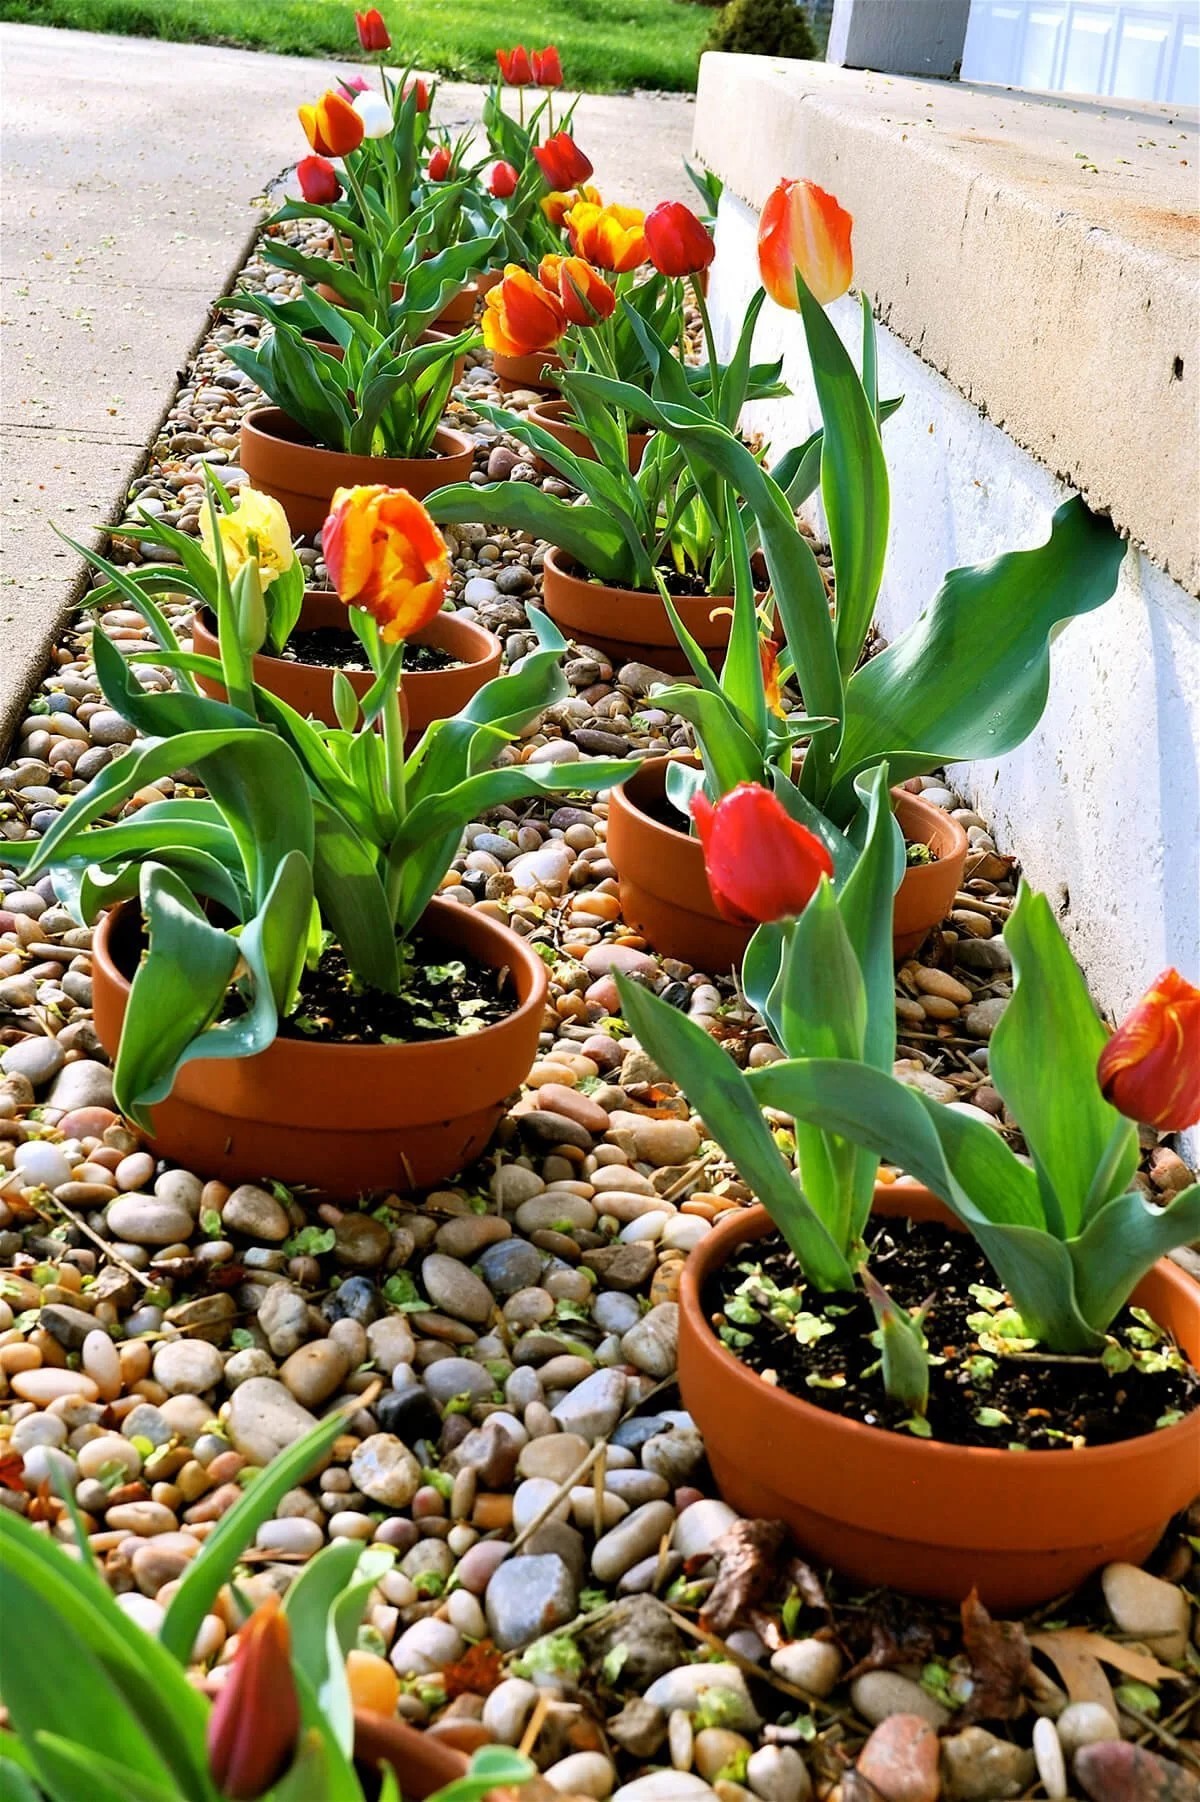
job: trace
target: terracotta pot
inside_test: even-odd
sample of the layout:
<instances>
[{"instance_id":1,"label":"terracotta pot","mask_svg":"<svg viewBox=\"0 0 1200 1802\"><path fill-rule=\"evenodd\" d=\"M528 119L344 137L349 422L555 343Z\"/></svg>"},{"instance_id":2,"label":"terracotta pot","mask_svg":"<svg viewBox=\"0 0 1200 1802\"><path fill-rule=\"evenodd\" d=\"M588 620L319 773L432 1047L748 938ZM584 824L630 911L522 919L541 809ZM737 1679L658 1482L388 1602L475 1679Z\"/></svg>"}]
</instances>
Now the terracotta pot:
<instances>
[{"instance_id":1,"label":"terracotta pot","mask_svg":"<svg viewBox=\"0 0 1200 1802\"><path fill-rule=\"evenodd\" d=\"M544 564L544 608L566 634L582 644L603 651L617 665L632 661L642 662L669 675L690 675L689 668L659 594L614 587L587 579L567 554L555 547L547 552ZM729 641L733 596L672 597L680 617L714 664L720 667Z\"/></svg>"},{"instance_id":2,"label":"terracotta pot","mask_svg":"<svg viewBox=\"0 0 1200 1802\"><path fill-rule=\"evenodd\" d=\"M467 1755L438 1736L416 1729L400 1719L357 1708L354 1714L355 1731L354 1752L355 1762L373 1772L382 1764L394 1772L404 1802L423 1802L437 1790L465 1776L469 1762Z\"/></svg>"},{"instance_id":3,"label":"terracotta pot","mask_svg":"<svg viewBox=\"0 0 1200 1802\"><path fill-rule=\"evenodd\" d=\"M443 309L435 321L436 327L451 327L458 329L474 320L477 302L502 279L502 271L488 271L482 273L467 284ZM397 298L397 292L394 287L393 294Z\"/></svg>"},{"instance_id":4,"label":"terracotta pot","mask_svg":"<svg viewBox=\"0 0 1200 1802\"><path fill-rule=\"evenodd\" d=\"M551 392L557 390L559 385L554 373L564 367L562 359L552 352L542 352L527 356L510 356L497 352L492 352L492 365L501 390L531 389Z\"/></svg>"},{"instance_id":5,"label":"terracotta pot","mask_svg":"<svg viewBox=\"0 0 1200 1802\"><path fill-rule=\"evenodd\" d=\"M754 930L725 920L712 898L699 840L682 829L663 824L651 811L666 804L666 773L670 759L664 757L644 760L637 773L610 793L607 853L618 871L622 916L660 953L715 972L739 964ZM967 841L961 827L941 810L902 789L891 790L895 814L907 838L931 844L940 856L937 863L907 869L894 901L893 948L897 957L915 948L948 913L961 879Z\"/></svg>"},{"instance_id":6,"label":"terracotta pot","mask_svg":"<svg viewBox=\"0 0 1200 1802\"><path fill-rule=\"evenodd\" d=\"M588 460L599 460L591 441L576 422L569 401L562 399L538 402L527 410L527 419L541 427L576 456ZM650 436L649 432L631 432L627 433L627 459L630 470L635 473L640 468Z\"/></svg>"},{"instance_id":7,"label":"terracotta pot","mask_svg":"<svg viewBox=\"0 0 1200 1802\"><path fill-rule=\"evenodd\" d=\"M453 717L487 681L500 673L502 642L482 627L443 612L413 636L413 644L435 645L460 660L458 667L432 672L410 671L403 676L401 689L408 738L414 742L434 720ZM254 680L304 715L333 727L337 722L333 702L333 669L261 654L253 659ZM297 622L299 629L339 628L347 631L345 605L328 589L308 589ZM206 608L197 612L193 625L193 649L212 658L219 655L215 618ZM344 672L358 696L366 695L374 679L370 670ZM198 676L198 686L208 695L225 699L223 685Z\"/></svg>"},{"instance_id":8,"label":"terracotta pot","mask_svg":"<svg viewBox=\"0 0 1200 1802\"><path fill-rule=\"evenodd\" d=\"M701 1432L716 1481L729 1503L747 1516L785 1520L812 1561L831 1564L858 1586L884 1585L957 1603L975 1586L990 1609L1027 1607L1069 1590L1110 1560L1143 1563L1174 1513L1194 1499L1200 1467L1200 1410L1172 1427L1117 1444L1076 1451L1015 1453L919 1440L831 1414L764 1382L720 1343L700 1303L706 1279L741 1248L774 1230L766 1210L758 1206L726 1218L687 1258L680 1289L679 1378L683 1400ZM1133 1300L1175 1335L1193 1362L1200 1362L1200 1286L1164 1259L1139 1284ZM876 1189L875 1212L950 1223L948 1212L928 1191L905 1184Z\"/></svg>"},{"instance_id":9,"label":"terracotta pot","mask_svg":"<svg viewBox=\"0 0 1200 1802\"><path fill-rule=\"evenodd\" d=\"M280 501L294 533L314 536L321 531L333 494L339 486L380 484L405 488L419 499L448 483L468 480L473 464L473 442L463 434L442 426L437 431L433 456L411 459L358 456L317 446L303 429L278 408L267 407L248 414L241 425L240 464L252 486Z\"/></svg>"},{"instance_id":10,"label":"terracotta pot","mask_svg":"<svg viewBox=\"0 0 1200 1802\"><path fill-rule=\"evenodd\" d=\"M434 899L422 923L447 954L512 972L519 1004L505 1019L473 1035L400 1046L352 1046L280 1038L252 1058L197 1060L182 1067L169 1098L151 1109L153 1151L204 1175L232 1182L273 1177L340 1199L383 1187L410 1191L450 1177L481 1153L501 1116L505 1101L521 1085L535 1058L548 987L544 963L516 934L469 907ZM95 1026L106 1051L115 1056L142 937L137 906L127 902L104 916L95 938L94 971Z\"/></svg>"},{"instance_id":11,"label":"terracotta pot","mask_svg":"<svg viewBox=\"0 0 1200 1802\"><path fill-rule=\"evenodd\" d=\"M947 917L954 905L954 898L962 884L968 848L967 836L961 824L943 810L900 787L892 790L894 812L907 841L927 844L936 856L932 863L907 867L894 901L893 924L893 951L897 958L909 955L921 945L927 935Z\"/></svg>"}]
</instances>

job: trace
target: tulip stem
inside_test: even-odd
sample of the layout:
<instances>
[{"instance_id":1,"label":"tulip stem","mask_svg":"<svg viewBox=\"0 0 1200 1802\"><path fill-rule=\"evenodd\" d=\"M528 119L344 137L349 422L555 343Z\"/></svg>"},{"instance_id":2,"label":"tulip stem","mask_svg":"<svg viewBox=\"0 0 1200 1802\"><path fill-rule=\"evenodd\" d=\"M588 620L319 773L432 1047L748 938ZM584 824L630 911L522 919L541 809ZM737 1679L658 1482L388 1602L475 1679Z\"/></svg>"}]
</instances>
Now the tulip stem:
<instances>
[{"instance_id":1,"label":"tulip stem","mask_svg":"<svg viewBox=\"0 0 1200 1802\"><path fill-rule=\"evenodd\" d=\"M406 815L405 739L400 693L404 645L401 641L394 668L394 681L390 684L383 704L382 717L388 793L397 822L397 833L402 829ZM399 903L399 891L403 866L389 858L386 879L387 900L394 919Z\"/></svg>"},{"instance_id":2,"label":"tulip stem","mask_svg":"<svg viewBox=\"0 0 1200 1802\"><path fill-rule=\"evenodd\" d=\"M711 386L712 409L715 416L719 417L720 385L720 371L710 316L705 296L698 282L693 282L693 291L701 318L709 366Z\"/></svg>"}]
</instances>

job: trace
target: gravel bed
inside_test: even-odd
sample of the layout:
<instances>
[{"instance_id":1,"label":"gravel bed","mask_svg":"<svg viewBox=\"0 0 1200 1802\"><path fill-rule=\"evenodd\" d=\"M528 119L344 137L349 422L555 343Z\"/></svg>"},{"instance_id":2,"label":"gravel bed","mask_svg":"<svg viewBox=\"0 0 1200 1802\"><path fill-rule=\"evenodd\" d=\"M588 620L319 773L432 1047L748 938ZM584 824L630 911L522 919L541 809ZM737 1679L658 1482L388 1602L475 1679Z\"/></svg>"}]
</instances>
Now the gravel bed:
<instances>
[{"instance_id":1,"label":"gravel bed","mask_svg":"<svg viewBox=\"0 0 1200 1802\"><path fill-rule=\"evenodd\" d=\"M259 1533L240 1588L253 1598L281 1588L325 1542L347 1536L393 1546L397 1560L369 1607L363 1641L402 1714L462 1744L526 1743L554 1794L650 1802L800 1802L904 1795L912 1802L1067 1793L1064 1774L1078 1748L1122 1734L1172 1758L1165 1782L1187 1784L1175 1760L1200 1729L1185 1682L1158 1684L1158 1718L1118 1691L1114 1719L1050 1665L1029 1664L1003 1712L983 1702L979 1622L893 1596L856 1597L810 1572L713 1494L702 1442L675 1389L677 1291L684 1258L724 1212L751 1199L678 1094L622 1026L611 971L628 970L700 1021L746 1066L768 1061L774 1049L729 977L654 956L622 922L602 802L527 804L470 824L443 893L493 915L545 949L551 988L537 1063L477 1166L417 1201L384 1194L344 1209L264 1184L229 1186L156 1162L114 1110L110 1069L91 1020L91 941L42 880L27 889L4 862L3 843L42 833L69 797L134 738L99 695L86 616L66 633L0 772L0 1454L17 1456L0 1501L72 1538L49 1478L65 1474L119 1603L152 1631L176 1582L254 1468L336 1405L346 1426L321 1477L291 1492ZM981 818L940 778L922 778L923 796L963 822L972 846L964 886L947 926L896 971L899 1068L923 1092L1014 1135L988 1077L988 1040L1011 992L1003 928L1016 879ZM185 378L130 502L197 532L204 461L237 483L238 423L258 396L219 348L250 322L218 319ZM572 690L507 756L566 762L689 745L689 728L653 704L654 671L576 645L566 666ZM1159 1549L1153 1575L1118 1566L1054 1616L1140 1641L1168 1664L1188 1647L1194 1550L1181 1531ZM455 528L452 608L501 634L510 660L528 645L527 602L538 600L542 547L522 535ZM476 358L452 401L452 421L475 436L478 477L553 483L471 407L495 392L487 362ZM194 1659L219 1678L238 1619L227 1591L198 1634ZM1147 1135L1140 1184L1154 1196L1187 1180L1176 1154ZM112 607L95 624L129 649L148 642L139 615ZM275 290L291 281L251 256L246 280ZM175 791L167 778L133 796L129 812ZM191 609L168 600L167 615L186 640ZM147 688L169 687L168 671L139 666ZM139 547L117 537L114 556L135 563ZM483 1641L495 1655L461 1663ZM319 582L319 554L300 551Z\"/></svg>"}]
</instances>

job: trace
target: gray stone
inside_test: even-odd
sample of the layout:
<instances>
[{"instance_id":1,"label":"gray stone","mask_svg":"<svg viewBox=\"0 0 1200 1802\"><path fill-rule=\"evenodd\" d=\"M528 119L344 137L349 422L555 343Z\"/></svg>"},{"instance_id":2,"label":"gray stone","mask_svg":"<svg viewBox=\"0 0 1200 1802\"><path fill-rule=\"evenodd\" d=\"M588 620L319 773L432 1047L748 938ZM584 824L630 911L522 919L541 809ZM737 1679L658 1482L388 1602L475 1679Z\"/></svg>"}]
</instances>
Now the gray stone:
<instances>
[{"instance_id":1,"label":"gray stone","mask_svg":"<svg viewBox=\"0 0 1200 1802\"><path fill-rule=\"evenodd\" d=\"M856 1678L851 1686L851 1699L856 1710L873 1726L896 1714L917 1716L938 1730L950 1721L950 1712L916 1681L895 1670L871 1670Z\"/></svg>"},{"instance_id":2,"label":"gray stone","mask_svg":"<svg viewBox=\"0 0 1200 1802\"><path fill-rule=\"evenodd\" d=\"M546 1256L524 1239L514 1237L486 1246L477 1260L481 1276L494 1296L502 1300L516 1294L523 1289L536 1285Z\"/></svg>"},{"instance_id":3,"label":"gray stone","mask_svg":"<svg viewBox=\"0 0 1200 1802\"><path fill-rule=\"evenodd\" d=\"M695 1428L688 1427L654 1435L641 1446L641 1460L643 1467L661 1476L674 1488L687 1481L704 1457L703 1439Z\"/></svg>"},{"instance_id":4,"label":"gray stone","mask_svg":"<svg viewBox=\"0 0 1200 1802\"><path fill-rule=\"evenodd\" d=\"M391 1434L378 1433L362 1441L351 1459L349 1468L352 1482L368 1498L395 1509L405 1507L421 1483L421 1467L416 1457L402 1441Z\"/></svg>"},{"instance_id":5,"label":"gray stone","mask_svg":"<svg viewBox=\"0 0 1200 1802\"><path fill-rule=\"evenodd\" d=\"M945 1802L1003 1802L1020 1796L1033 1781L1036 1767L1033 1752L973 1725L943 1740L941 1745L942 1791Z\"/></svg>"},{"instance_id":6,"label":"gray stone","mask_svg":"<svg viewBox=\"0 0 1200 1802\"><path fill-rule=\"evenodd\" d=\"M269 1191L252 1184L243 1184L232 1190L221 1211L222 1226L227 1230L270 1243L279 1243L288 1238L291 1228L286 1210Z\"/></svg>"},{"instance_id":7,"label":"gray stone","mask_svg":"<svg viewBox=\"0 0 1200 1802\"><path fill-rule=\"evenodd\" d=\"M684 1657L684 1644L667 1608L653 1596L636 1596L616 1603L606 1611L596 1625L580 1634L578 1643L585 1654L589 1668L598 1669L610 1652L620 1645L625 1654L620 1673L620 1687L625 1692L640 1693L658 1678L679 1665Z\"/></svg>"},{"instance_id":8,"label":"gray stone","mask_svg":"<svg viewBox=\"0 0 1200 1802\"><path fill-rule=\"evenodd\" d=\"M487 1323L495 1304L489 1288L456 1258L437 1252L427 1255L421 1266L421 1283L434 1305L454 1317L476 1325Z\"/></svg>"},{"instance_id":9,"label":"gray stone","mask_svg":"<svg viewBox=\"0 0 1200 1802\"><path fill-rule=\"evenodd\" d=\"M276 1357L287 1358L300 1348L310 1336L309 1312L307 1300L302 1293L288 1285L280 1283L269 1287L257 1313L258 1323Z\"/></svg>"},{"instance_id":10,"label":"gray stone","mask_svg":"<svg viewBox=\"0 0 1200 1802\"><path fill-rule=\"evenodd\" d=\"M154 1379L166 1389L169 1395L202 1395L213 1389L221 1380L224 1360L216 1347L201 1339L181 1339L160 1343L154 1355L153 1368Z\"/></svg>"},{"instance_id":11,"label":"gray stone","mask_svg":"<svg viewBox=\"0 0 1200 1802\"><path fill-rule=\"evenodd\" d=\"M625 1402L626 1378L622 1372L607 1369L597 1371L582 1382L551 1410L562 1431L575 1433L591 1442L610 1433L619 1418Z\"/></svg>"},{"instance_id":12,"label":"gray stone","mask_svg":"<svg viewBox=\"0 0 1200 1802\"><path fill-rule=\"evenodd\" d=\"M194 1228L192 1217L186 1209L152 1195L138 1194L119 1197L109 1204L106 1217L108 1231L112 1238L136 1245L152 1247L187 1242Z\"/></svg>"},{"instance_id":13,"label":"gray stone","mask_svg":"<svg viewBox=\"0 0 1200 1802\"><path fill-rule=\"evenodd\" d=\"M0 1059L0 1069L6 1075L24 1076L37 1090L45 1086L64 1066L65 1053L55 1038L48 1037L29 1037L7 1047Z\"/></svg>"},{"instance_id":14,"label":"gray stone","mask_svg":"<svg viewBox=\"0 0 1200 1802\"><path fill-rule=\"evenodd\" d=\"M89 1107L102 1107L111 1109L115 1107L111 1070L93 1057L86 1057L65 1065L52 1084L47 1100L49 1105L67 1111Z\"/></svg>"},{"instance_id":15,"label":"gray stone","mask_svg":"<svg viewBox=\"0 0 1200 1802\"><path fill-rule=\"evenodd\" d=\"M572 1621L578 1606L578 1587L565 1561L553 1554L515 1558L499 1566L489 1582L484 1603L490 1632L499 1650L514 1650Z\"/></svg>"},{"instance_id":16,"label":"gray stone","mask_svg":"<svg viewBox=\"0 0 1200 1802\"><path fill-rule=\"evenodd\" d=\"M669 1714L677 1708L692 1713L699 1707L707 1690L717 1687L729 1693L729 1701L722 1709L722 1725L733 1731L754 1730L761 1724L748 1692L743 1674L737 1666L727 1663L702 1663L694 1665L682 1665L658 1678L645 1692L645 1700Z\"/></svg>"},{"instance_id":17,"label":"gray stone","mask_svg":"<svg viewBox=\"0 0 1200 1802\"><path fill-rule=\"evenodd\" d=\"M294 1398L282 1383L270 1378L257 1377L240 1384L229 1400L225 1428L233 1446L254 1464L265 1465L315 1426L315 1417Z\"/></svg>"},{"instance_id":18,"label":"gray stone","mask_svg":"<svg viewBox=\"0 0 1200 1802\"><path fill-rule=\"evenodd\" d=\"M632 1566L655 1551L665 1536L670 1533L676 1519L673 1507L668 1501L658 1500L642 1504L598 1540L592 1555L591 1568L598 1581L607 1584L614 1583Z\"/></svg>"},{"instance_id":19,"label":"gray stone","mask_svg":"<svg viewBox=\"0 0 1200 1802\"><path fill-rule=\"evenodd\" d=\"M623 1357L641 1371L658 1381L673 1374L677 1365L679 1322L679 1306L673 1302L665 1302L654 1307L621 1338L621 1350Z\"/></svg>"},{"instance_id":20,"label":"gray stone","mask_svg":"<svg viewBox=\"0 0 1200 1802\"><path fill-rule=\"evenodd\" d=\"M434 1402L442 1408L459 1395L466 1394L478 1401L490 1401L495 1387L493 1379L484 1367L465 1358L452 1357L438 1360L426 1369L423 1376L424 1387Z\"/></svg>"}]
</instances>

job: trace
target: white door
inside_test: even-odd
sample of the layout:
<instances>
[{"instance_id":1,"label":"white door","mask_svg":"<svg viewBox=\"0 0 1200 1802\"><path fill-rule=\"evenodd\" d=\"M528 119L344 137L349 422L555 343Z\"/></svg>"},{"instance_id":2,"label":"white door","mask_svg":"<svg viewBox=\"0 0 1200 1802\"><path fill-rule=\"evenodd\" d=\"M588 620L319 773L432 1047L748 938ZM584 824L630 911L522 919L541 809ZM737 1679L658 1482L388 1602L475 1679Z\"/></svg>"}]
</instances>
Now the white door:
<instances>
[{"instance_id":1,"label":"white door","mask_svg":"<svg viewBox=\"0 0 1200 1802\"><path fill-rule=\"evenodd\" d=\"M1001 0L972 0L960 74L965 79L1044 91L1060 91L1189 105L1200 104L1200 0Z\"/></svg>"}]
</instances>

